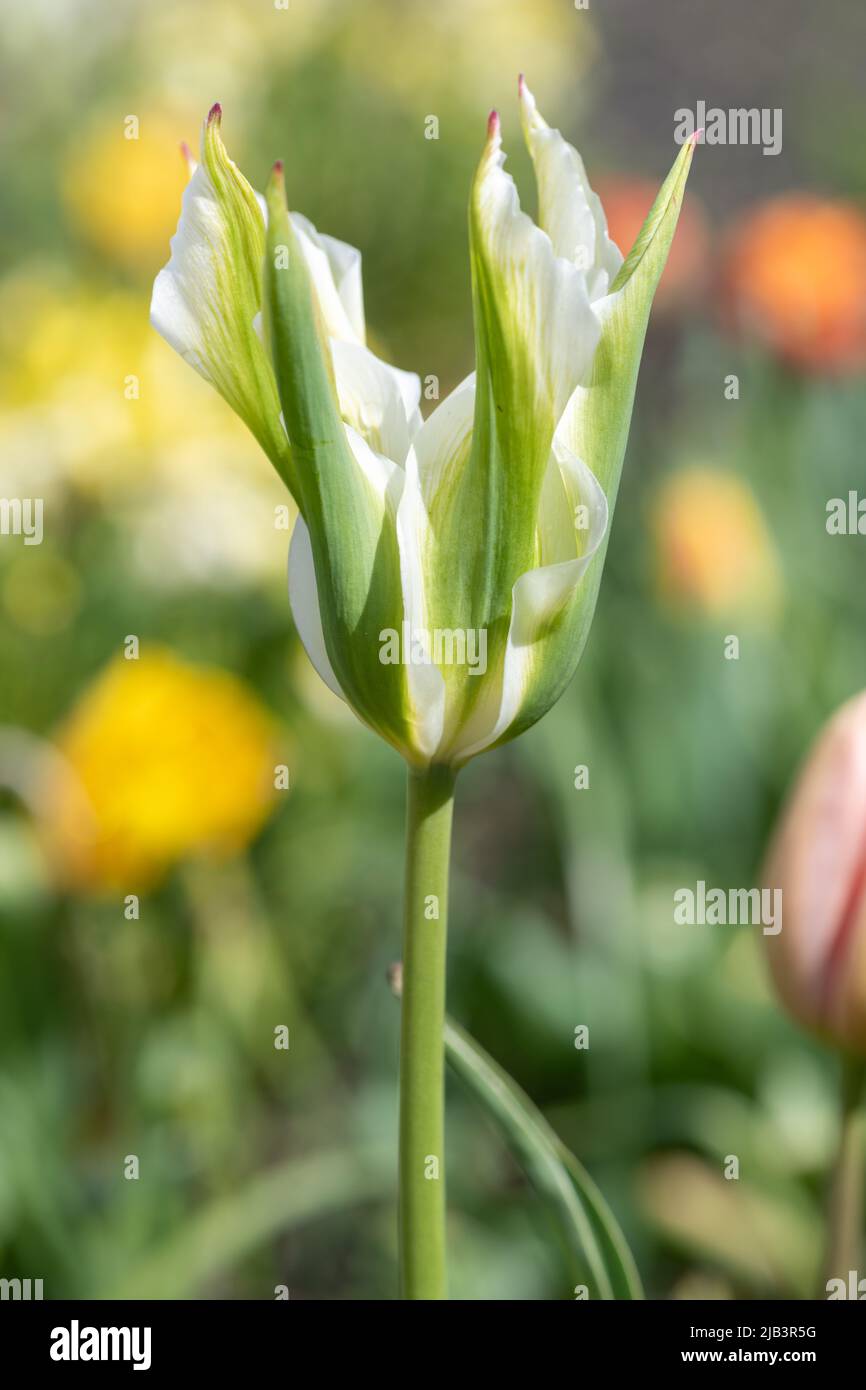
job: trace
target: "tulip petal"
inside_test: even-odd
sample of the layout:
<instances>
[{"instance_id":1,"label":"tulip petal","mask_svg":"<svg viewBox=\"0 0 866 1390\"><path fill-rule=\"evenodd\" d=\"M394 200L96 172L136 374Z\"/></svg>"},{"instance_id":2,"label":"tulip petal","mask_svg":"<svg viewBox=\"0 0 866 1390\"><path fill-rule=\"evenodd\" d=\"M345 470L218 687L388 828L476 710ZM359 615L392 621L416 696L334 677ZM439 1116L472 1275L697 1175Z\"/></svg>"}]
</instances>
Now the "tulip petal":
<instances>
[{"instance_id":1,"label":"tulip petal","mask_svg":"<svg viewBox=\"0 0 866 1390\"><path fill-rule=\"evenodd\" d=\"M321 233L302 214L292 213L290 219L305 259L325 330L330 340L341 415L377 451L403 465L413 435L420 425L420 380L416 374L391 367L366 348L360 253L348 244Z\"/></svg>"},{"instance_id":2,"label":"tulip petal","mask_svg":"<svg viewBox=\"0 0 866 1390\"><path fill-rule=\"evenodd\" d=\"M522 575L513 587L511 620L500 680L490 684L472 718L461 730L451 756L460 764L506 738L513 738L536 722L562 694L574 673L591 627L592 607L585 603L582 579L606 538L609 517L606 495L590 469L557 439L550 459L539 518L537 545L543 563Z\"/></svg>"},{"instance_id":3,"label":"tulip petal","mask_svg":"<svg viewBox=\"0 0 866 1390\"><path fill-rule=\"evenodd\" d=\"M311 538L303 519L299 518L293 533L289 555L289 598L298 634L316 671L333 692L345 700L346 696L340 685L328 655L321 614ZM414 759L420 763L430 759L442 742L445 688L441 674L433 664L409 663L403 669L406 686L405 715L408 745L414 750ZM401 548L403 607L402 617L411 632L422 631L426 625L421 555L416 545L404 544ZM405 482L397 509L397 528L406 527L408 515L424 510L416 505L420 500L414 456L410 455ZM372 459L363 440L350 430L349 436L357 454L374 474L381 468L381 479L387 490L388 480L394 477L387 460ZM404 631L401 626L399 633L402 641Z\"/></svg>"},{"instance_id":4,"label":"tulip petal","mask_svg":"<svg viewBox=\"0 0 866 1390\"><path fill-rule=\"evenodd\" d=\"M695 145L686 143L665 181L630 254L619 271L612 292L593 305L601 324L601 337L588 379L577 387L557 428L557 444L583 463L606 495L609 515L613 511L621 475L645 333L654 292L665 265L678 217ZM603 570L605 541L580 590L579 612L572 615L575 663L589 630ZM543 713L534 697L503 736L514 737Z\"/></svg>"},{"instance_id":5,"label":"tulip petal","mask_svg":"<svg viewBox=\"0 0 866 1390\"><path fill-rule=\"evenodd\" d=\"M353 427L377 453L382 454L401 466L405 463L413 434L420 424L420 380L416 375L389 366L361 344L332 339L330 345L334 368L340 412L345 422Z\"/></svg>"},{"instance_id":6,"label":"tulip petal","mask_svg":"<svg viewBox=\"0 0 866 1390\"><path fill-rule=\"evenodd\" d=\"M583 161L578 153L562 136L559 131L548 126L538 110L533 95L521 76L519 89L522 120L526 142L533 162L538 190L539 226L548 233L556 254L585 269L588 295L591 302L607 293L622 264L622 254L608 235L606 220L600 200L591 188Z\"/></svg>"},{"instance_id":7,"label":"tulip petal","mask_svg":"<svg viewBox=\"0 0 866 1390\"><path fill-rule=\"evenodd\" d=\"M365 344L365 325L361 271L361 252L348 244L322 233L302 214L292 212L291 221L306 261L329 336L340 340Z\"/></svg>"},{"instance_id":8,"label":"tulip petal","mask_svg":"<svg viewBox=\"0 0 866 1390\"><path fill-rule=\"evenodd\" d=\"M406 459L405 482L397 513L397 535L400 552L404 621L410 634L430 633L433 628L429 603L432 549L430 520L423 496L418 457L413 446ZM432 662L411 663L407 668L407 691L412 733L416 748L424 759L430 761L442 744L446 717L446 682L443 672Z\"/></svg>"},{"instance_id":9,"label":"tulip petal","mask_svg":"<svg viewBox=\"0 0 866 1390\"><path fill-rule=\"evenodd\" d=\"M451 513L460 552L467 525L478 519L478 534L486 535L485 569L475 610L485 609L488 617L501 618L503 599L517 578L532 564L539 501L555 428L571 395L591 363L600 328L588 301L583 274L555 253L549 237L521 211L514 182L504 171L498 122L494 120L472 194L470 226L477 355L475 412L470 460L457 481Z\"/></svg>"},{"instance_id":10,"label":"tulip petal","mask_svg":"<svg viewBox=\"0 0 866 1390\"><path fill-rule=\"evenodd\" d=\"M858 1051L866 1048L866 945L866 693L848 700L825 726L804 765L777 829L762 873L763 885L782 894L782 931L764 938L775 983L785 1003L801 1022Z\"/></svg>"},{"instance_id":11,"label":"tulip petal","mask_svg":"<svg viewBox=\"0 0 866 1390\"><path fill-rule=\"evenodd\" d=\"M674 235L695 146L691 140L683 146L650 211L634 245L616 277L610 294L593 305L601 323L601 337L587 382L580 383L557 430L563 443L589 466L604 488L611 509L615 501L630 424L636 383L651 304Z\"/></svg>"},{"instance_id":12,"label":"tulip petal","mask_svg":"<svg viewBox=\"0 0 866 1390\"><path fill-rule=\"evenodd\" d=\"M618 272L612 292L593 305L602 332L588 373L575 389L558 424L553 447L566 497L586 506L589 522L582 550L572 558L562 558L563 547L568 548L568 508L554 504L560 484L547 468L534 535L535 558L514 581L509 625L499 690L486 686L483 699L465 719L451 756L461 762L490 746L514 737L535 723L560 696L575 669L590 629L602 573L608 519L614 505L628 433L639 365L652 298L665 263L679 213L694 146L684 146L663 186L629 257Z\"/></svg>"},{"instance_id":13,"label":"tulip petal","mask_svg":"<svg viewBox=\"0 0 866 1390\"><path fill-rule=\"evenodd\" d=\"M449 503L467 461L471 442L475 405L475 374L471 373L442 401L420 427L414 441L420 487L433 532L442 528L447 522Z\"/></svg>"},{"instance_id":14,"label":"tulip petal","mask_svg":"<svg viewBox=\"0 0 866 1390\"><path fill-rule=\"evenodd\" d=\"M486 147L473 185L470 206L470 234L476 345L476 380L435 412L416 440L421 486L430 514L426 564L428 611L432 628L485 635L488 665L495 669L503 659L511 616L511 596L514 583L535 564L537 523L542 489L557 423L578 381L588 372L600 328L588 300L583 272L556 254L549 237L522 211L513 181L505 172L497 117L491 117ZM445 670L449 728L468 720L485 683L454 667ZM474 389L474 414L470 437L465 413Z\"/></svg>"},{"instance_id":15,"label":"tulip petal","mask_svg":"<svg viewBox=\"0 0 866 1390\"><path fill-rule=\"evenodd\" d=\"M182 357L210 382L245 422L286 482L291 480L291 461L271 366L254 324L261 304L261 270L266 231L256 195L225 150L220 133L220 109L215 107L207 119L202 138L202 162L195 167L183 195L181 218L172 241L170 261L156 276L151 303L151 320L155 328Z\"/></svg>"},{"instance_id":16,"label":"tulip petal","mask_svg":"<svg viewBox=\"0 0 866 1390\"><path fill-rule=\"evenodd\" d=\"M267 188L268 222L265 264L265 323L297 479L297 501L309 536L323 644L329 663L332 688L338 688L361 719L411 759L419 757L411 739L413 719L406 666L382 659L382 632L401 631L404 613L396 514L406 475L396 463L373 451L361 435L341 419L327 333L306 260L286 208L281 168L276 168ZM299 618L313 654L318 650L310 614L312 585L295 583ZM302 562L304 541L301 533L298 562Z\"/></svg>"},{"instance_id":17,"label":"tulip petal","mask_svg":"<svg viewBox=\"0 0 866 1390\"><path fill-rule=\"evenodd\" d=\"M345 694L340 686L327 653L320 611L310 535L303 518L299 516L294 527L289 549L289 601L298 635L313 666L323 681L336 695L345 700Z\"/></svg>"}]
</instances>

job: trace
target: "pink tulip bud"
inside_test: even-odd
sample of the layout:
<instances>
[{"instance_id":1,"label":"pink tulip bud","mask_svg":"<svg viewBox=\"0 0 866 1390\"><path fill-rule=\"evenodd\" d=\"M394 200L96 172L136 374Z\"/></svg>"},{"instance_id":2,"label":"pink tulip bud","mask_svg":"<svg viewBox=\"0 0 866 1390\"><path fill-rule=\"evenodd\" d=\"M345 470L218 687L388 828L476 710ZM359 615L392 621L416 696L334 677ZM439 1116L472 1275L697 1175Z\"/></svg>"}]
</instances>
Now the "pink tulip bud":
<instances>
[{"instance_id":1,"label":"pink tulip bud","mask_svg":"<svg viewBox=\"0 0 866 1390\"><path fill-rule=\"evenodd\" d=\"M799 776L770 847L764 875L765 885L782 890L783 928L777 936L765 937L774 981L785 1004L799 1021L839 1047L866 1054L866 691L844 704L821 732Z\"/></svg>"}]
</instances>

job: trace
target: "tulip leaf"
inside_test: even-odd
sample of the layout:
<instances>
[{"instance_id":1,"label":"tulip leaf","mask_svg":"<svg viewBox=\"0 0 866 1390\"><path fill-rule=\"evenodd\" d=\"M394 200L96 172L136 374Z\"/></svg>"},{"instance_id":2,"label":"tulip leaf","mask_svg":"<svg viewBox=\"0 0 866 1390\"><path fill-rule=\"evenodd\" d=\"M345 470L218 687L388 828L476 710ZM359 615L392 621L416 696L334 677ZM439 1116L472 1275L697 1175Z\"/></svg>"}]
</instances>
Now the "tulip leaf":
<instances>
[{"instance_id":1,"label":"tulip leaf","mask_svg":"<svg viewBox=\"0 0 866 1390\"><path fill-rule=\"evenodd\" d=\"M636 1264L622 1231L593 1179L575 1156L565 1146L539 1110L505 1071L458 1024L446 1019L445 1032L446 1057L451 1066L500 1125L530 1181L555 1214L569 1252L574 1280L582 1283L588 1268L595 1296L605 1300L640 1300L644 1295Z\"/></svg>"}]
</instances>

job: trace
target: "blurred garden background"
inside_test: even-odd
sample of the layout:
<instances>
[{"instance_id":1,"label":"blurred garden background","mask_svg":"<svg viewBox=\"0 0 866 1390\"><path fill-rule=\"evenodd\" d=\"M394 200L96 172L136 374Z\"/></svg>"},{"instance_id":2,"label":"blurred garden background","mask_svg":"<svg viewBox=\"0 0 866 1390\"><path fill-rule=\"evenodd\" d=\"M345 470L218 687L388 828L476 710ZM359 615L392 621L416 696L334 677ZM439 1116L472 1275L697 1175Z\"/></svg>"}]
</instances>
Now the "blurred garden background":
<instances>
[{"instance_id":1,"label":"blurred garden background","mask_svg":"<svg viewBox=\"0 0 866 1390\"><path fill-rule=\"evenodd\" d=\"M168 254L186 171L178 149L219 99L228 150L259 188L274 158L285 159L289 204L363 252L367 317L376 351L450 390L472 366L466 201L491 105L502 111L506 151L527 208L535 201L517 121L516 76L524 70L547 118L579 146L625 251L676 153L674 111L685 106L782 108L782 152L741 145L698 148L682 224L653 315L598 614L580 672L560 706L523 740L470 766L457 790L448 1008L528 1091L600 1184L629 1236L652 1297L810 1297L819 1267L824 1175L835 1144L836 1062L788 1023L768 989L756 928L674 926L671 895L680 885L751 886L785 787L820 723L866 680L866 540L826 533L826 502L863 486L866 430L866 114L862 78L866 12L845 0L733 0L721 7L641 0L435 0L184 0L3 0L0 4L0 496L45 499L43 544L0 538L0 1276L44 1279L45 1297L193 1297L358 1299L396 1296L396 1092L398 1013L385 977L399 950L404 778L399 758L354 722L313 674L291 625L284 581L288 533L274 522L286 494L242 424L148 327L149 288ZM468 1299L569 1299L573 1284L553 1228L487 1119L455 1081L448 1098L451 1294ZM722 1177L729 1154L740 1158L739 1181Z\"/></svg>"}]
</instances>

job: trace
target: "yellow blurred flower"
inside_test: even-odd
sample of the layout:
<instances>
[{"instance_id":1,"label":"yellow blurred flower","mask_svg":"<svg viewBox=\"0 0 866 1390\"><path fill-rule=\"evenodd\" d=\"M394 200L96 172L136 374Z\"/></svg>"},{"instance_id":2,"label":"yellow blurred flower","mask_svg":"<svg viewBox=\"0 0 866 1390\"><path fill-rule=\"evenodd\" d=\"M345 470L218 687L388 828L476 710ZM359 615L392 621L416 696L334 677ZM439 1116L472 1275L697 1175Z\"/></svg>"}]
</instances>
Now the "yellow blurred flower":
<instances>
[{"instance_id":1,"label":"yellow blurred flower","mask_svg":"<svg viewBox=\"0 0 866 1390\"><path fill-rule=\"evenodd\" d=\"M188 664L165 648L146 647L138 660L115 659L87 688L56 737L57 746L72 776L60 780L47 796L44 831L48 851L59 880L74 888L134 892L157 883L172 865L201 851L227 855L240 850L257 834L273 804L277 733L268 713L241 680L222 670Z\"/></svg>"},{"instance_id":2,"label":"yellow blurred flower","mask_svg":"<svg viewBox=\"0 0 866 1390\"><path fill-rule=\"evenodd\" d=\"M28 267L0 284L0 392L5 403L0 438L11 465L25 459L28 476L35 466L39 482L60 473L83 489L124 488L160 466L162 453L175 441L228 434L233 448L242 448L248 437L244 427L204 389L191 400L176 382L181 373L150 329L144 296L70 282L58 267Z\"/></svg>"},{"instance_id":3,"label":"yellow blurred flower","mask_svg":"<svg viewBox=\"0 0 866 1390\"><path fill-rule=\"evenodd\" d=\"M746 615L770 618L777 610L781 592L780 566L773 543L753 493L742 480L722 470L695 465L677 472L665 480L652 499L651 520L657 581L662 598L676 609L696 611L717 618Z\"/></svg>"},{"instance_id":4,"label":"yellow blurred flower","mask_svg":"<svg viewBox=\"0 0 866 1390\"><path fill-rule=\"evenodd\" d=\"M116 115L91 129L76 145L63 174L63 192L71 222L95 248L126 266L148 275L161 259L177 222L177 207L189 174L179 151L179 121L168 116L130 113L127 121L136 120L138 126L124 125L124 118Z\"/></svg>"},{"instance_id":5,"label":"yellow blurred flower","mask_svg":"<svg viewBox=\"0 0 866 1390\"><path fill-rule=\"evenodd\" d=\"M41 496L56 518L70 488L106 502L125 533L130 564L150 581L165 585L203 581L230 585L251 580L283 585L290 521L275 521L289 503L284 489L244 425L206 383L199 380L150 328L146 297L126 291L72 283L57 267L26 267L0 283L0 453L4 461L4 487L8 495Z\"/></svg>"}]
</instances>

